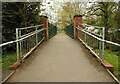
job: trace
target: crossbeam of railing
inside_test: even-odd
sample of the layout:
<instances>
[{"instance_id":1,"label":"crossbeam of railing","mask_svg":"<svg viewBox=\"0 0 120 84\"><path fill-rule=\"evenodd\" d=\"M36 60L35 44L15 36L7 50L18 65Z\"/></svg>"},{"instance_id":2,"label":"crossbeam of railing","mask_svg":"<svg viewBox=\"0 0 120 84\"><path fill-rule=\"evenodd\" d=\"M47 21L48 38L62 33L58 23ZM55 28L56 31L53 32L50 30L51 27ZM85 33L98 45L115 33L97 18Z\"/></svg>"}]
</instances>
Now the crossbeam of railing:
<instances>
[{"instance_id":1,"label":"crossbeam of railing","mask_svg":"<svg viewBox=\"0 0 120 84\"><path fill-rule=\"evenodd\" d=\"M21 36L21 39L16 40L7 42L5 43L0 44L0 47L3 47L7 45L21 41L31 36L44 30L46 29L42 29L36 32L32 32L31 34L28 35L27 33L25 36Z\"/></svg>"},{"instance_id":2,"label":"crossbeam of railing","mask_svg":"<svg viewBox=\"0 0 120 84\"><path fill-rule=\"evenodd\" d=\"M29 29L39 27L43 26L43 24L39 25L31 26L30 27L18 28L20 30Z\"/></svg>"}]
</instances>

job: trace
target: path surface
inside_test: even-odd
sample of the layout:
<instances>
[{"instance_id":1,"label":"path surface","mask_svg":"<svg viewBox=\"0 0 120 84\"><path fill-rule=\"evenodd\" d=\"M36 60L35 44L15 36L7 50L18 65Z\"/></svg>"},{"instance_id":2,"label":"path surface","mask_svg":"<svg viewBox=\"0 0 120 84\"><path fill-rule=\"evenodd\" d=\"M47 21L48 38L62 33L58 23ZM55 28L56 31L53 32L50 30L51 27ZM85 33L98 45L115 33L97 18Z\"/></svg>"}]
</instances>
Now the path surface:
<instances>
[{"instance_id":1,"label":"path surface","mask_svg":"<svg viewBox=\"0 0 120 84\"><path fill-rule=\"evenodd\" d=\"M114 81L104 68L96 61L96 57L95 59L82 44L78 41L76 41L68 37L67 35L63 34L59 34L57 35L51 39L45 42L37 48L29 58L25 62L16 72L8 81L9 82L112 82Z\"/></svg>"}]
</instances>

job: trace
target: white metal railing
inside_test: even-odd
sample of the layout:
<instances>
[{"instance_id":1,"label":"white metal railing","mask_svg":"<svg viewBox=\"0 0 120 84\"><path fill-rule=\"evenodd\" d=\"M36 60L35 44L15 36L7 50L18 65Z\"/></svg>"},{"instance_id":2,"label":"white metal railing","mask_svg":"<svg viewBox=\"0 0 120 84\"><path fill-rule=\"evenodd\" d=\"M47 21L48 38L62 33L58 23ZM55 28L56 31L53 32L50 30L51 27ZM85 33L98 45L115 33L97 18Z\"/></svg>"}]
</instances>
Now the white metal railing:
<instances>
[{"instance_id":1,"label":"white metal railing","mask_svg":"<svg viewBox=\"0 0 120 84\"><path fill-rule=\"evenodd\" d=\"M104 59L104 40L103 42L104 38L104 30L105 32L104 27L100 27L88 25L86 24L82 24L82 25L84 28L77 27L77 28L80 32L81 34L82 32L83 37L79 36L81 37L78 36L78 39L82 41L87 47L88 48L89 48L92 53L101 61L105 60ZM99 55L101 56L98 56L96 52L94 52L92 47L90 43L88 41L87 43L88 37L88 36L92 37L91 41L93 38L100 41L99 43L99 47L97 47L99 51ZM99 31L99 35L98 33L94 33L91 31L95 30L96 27ZM88 31L87 27L90 28L88 27L93 27L94 29L90 31ZM96 42L95 40L94 42ZM90 40L90 39L89 38L89 40Z\"/></svg>"},{"instance_id":2,"label":"white metal railing","mask_svg":"<svg viewBox=\"0 0 120 84\"><path fill-rule=\"evenodd\" d=\"M2 78L2 82L6 81L8 78L8 77L12 75L15 71L13 69L12 74L10 71L10 74L8 73L9 74L6 79L6 74L4 77L4 70L8 70L10 65L16 62L17 61L25 58L32 53L33 50L43 41L44 41L45 37L44 34L46 29L42 27L44 26L42 25L35 25L37 26L33 26L21 28L16 28L16 40L11 41L4 43L0 44L0 49L2 49L2 63L1 62L0 64L2 64L2 71L3 71ZM10 47L8 46L13 47L16 49L16 53L15 50L11 50L10 53L8 50L6 53L6 47L8 48ZM14 52L11 52L12 51Z\"/></svg>"},{"instance_id":3,"label":"white metal railing","mask_svg":"<svg viewBox=\"0 0 120 84\"><path fill-rule=\"evenodd\" d=\"M104 39L105 35L105 28L103 27L91 26L94 27L95 27L99 29L102 29L102 31L99 36L99 34L95 35L97 34L90 32L85 29L86 27L86 26L90 26L92 25L83 24L81 25L85 27L85 28L82 28L78 27L76 28L80 31L82 31L78 33L82 33L81 32L83 33L83 37L78 36L79 39L81 40L88 46L87 44L89 44L85 41L87 40L87 36L85 35L87 35L94 38L95 39L99 41L99 51L101 51L101 55L100 53L99 56L100 54L102 58L101 58L97 55L102 62L104 59L104 44L106 43L114 45L120 47L120 44L109 41ZM89 48L91 48L92 52L93 52L96 53L94 52L92 47L89 46ZM102 46L101 44L102 42ZM91 38L91 40L92 40L92 39ZM101 48L100 49L100 47L101 47ZM101 49L102 49L103 50L101 50Z\"/></svg>"},{"instance_id":4,"label":"white metal railing","mask_svg":"<svg viewBox=\"0 0 120 84\"><path fill-rule=\"evenodd\" d=\"M43 41L45 37L44 38L44 33L40 33L46 29L44 28L41 29L41 27L44 25L36 25L38 26L34 26L22 28L16 28L16 40L23 39L21 40L16 42L16 46L17 56L17 60L18 60L24 56L25 56L25 54L30 52L35 48L37 44L41 43L41 41ZM24 39L25 38L27 39Z\"/></svg>"},{"instance_id":5,"label":"white metal railing","mask_svg":"<svg viewBox=\"0 0 120 84\"><path fill-rule=\"evenodd\" d=\"M44 33L45 28L42 28L43 25L36 25L38 26L33 26L21 28L16 28L16 40L7 42L5 43L0 44L0 46L1 48L8 45L15 43L16 43L17 58L17 60L18 60L22 57L29 53L30 51L31 53L31 49L32 50L40 43L45 39L44 35L43 31ZM24 31L22 32L29 31L31 29L33 29L32 32L27 33L22 35L21 32Z\"/></svg>"},{"instance_id":6,"label":"white metal railing","mask_svg":"<svg viewBox=\"0 0 120 84\"><path fill-rule=\"evenodd\" d=\"M106 54L105 56L106 49L107 50L108 50L113 53L113 51L110 51L109 48L106 48L110 45L117 47L116 51L119 52L120 50L120 44L110 41L106 40L105 40L104 36L105 38L105 28L104 27L91 26L94 27L93 31L94 29L95 31L95 27L96 28L99 29L99 33L94 33L91 31L89 31L85 28L88 27L92 27L90 26L92 25L82 24L81 23L82 27L82 28L78 26L77 28L78 30L78 38L81 42L82 41L83 44L97 57L101 62L105 60L104 59L108 61L111 61L107 59L105 59ZM118 61L117 59L116 64L118 63L118 67L115 67L117 66L112 64L114 66L114 70L117 71L117 70L120 71L119 66L120 66L119 62L120 63L119 57L118 57ZM118 81L115 77L114 75L114 79L118 82ZM111 56L110 52L109 55ZM119 56L120 56L120 55L115 55L118 56Z\"/></svg>"}]
</instances>

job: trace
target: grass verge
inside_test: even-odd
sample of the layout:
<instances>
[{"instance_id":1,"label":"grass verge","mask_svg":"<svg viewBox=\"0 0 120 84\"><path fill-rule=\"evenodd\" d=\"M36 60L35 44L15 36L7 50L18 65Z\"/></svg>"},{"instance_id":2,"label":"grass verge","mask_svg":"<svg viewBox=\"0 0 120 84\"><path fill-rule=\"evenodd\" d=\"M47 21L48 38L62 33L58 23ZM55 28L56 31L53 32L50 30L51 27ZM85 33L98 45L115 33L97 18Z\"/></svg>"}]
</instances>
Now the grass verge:
<instances>
[{"instance_id":1,"label":"grass verge","mask_svg":"<svg viewBox=\"0 0 120 84\"><path fill-rule=\"evenodd\" d=\"M16 53L6 53L8 54L4 54L2 57L2 68L3 70L7 68L9 68L9 66L15 62L16 62L17 58Z\"/></svg>"},{"instance_id":2,"label":"grass verge","mask_svg":"<svg viewBox=\"0 0 120 84\"><path fill-rule=\"evenodd\" d=\"M114 73L116 76L120 75L120 70L118 69L120 65L119 64L119 56L117 56L116 52L112 52L108 50L105 50L104 52L104 56L105 60L106 60L111 64L114 66Z\"/></svg>"}]
</instances>

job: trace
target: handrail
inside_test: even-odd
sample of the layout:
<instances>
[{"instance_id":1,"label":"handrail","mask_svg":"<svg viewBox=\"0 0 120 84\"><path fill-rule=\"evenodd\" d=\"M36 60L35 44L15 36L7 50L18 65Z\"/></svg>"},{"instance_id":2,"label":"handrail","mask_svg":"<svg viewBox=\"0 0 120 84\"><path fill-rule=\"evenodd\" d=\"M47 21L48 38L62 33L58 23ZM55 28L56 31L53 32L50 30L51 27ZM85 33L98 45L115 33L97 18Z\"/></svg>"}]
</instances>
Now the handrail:
<instances>
[{"instance_id":1,"label":"handrail","mask_svg":"<svg viewBox=\"0 0 120 84\"><path fill-rule=\"evenodd\" d=\"M86 24L80 24L84 26L89 26L99 28L103 29L102 28L104 27L94 26Z\"/></svg>"},{"instance_id":2,"label":"handrail","mask_svg":"<svg viewBox=\"0 0 120 84\"><path fill-rule=\"evenodd\" d=\"M105 57L104 53L104 49L105 51L104 46L105 46L104 43L109 43L107 44L113 45L119 47L120 47L120 44L110 41L104 39L105 29L104 27L99 27L97 28L102 28L102 32L101 30L102 34L101 32L100 34L102 38L101 38L93 33L90 32L86 30L81 28L82 27L77 27L75 28L79 31L81 31L81 33L85 34L85 37L83 38L78 36L78 38L91 52L94 56L96 56L102 63L104 60L104 55ZM89 41L88 43L86 36L87 34L89 39L89 36L93 38L93 42L95 42L95 43L98 42L97 43L96 46L97 44L97 48L91 45L90 43L89 45ZM110 73L112 72L108 69L107 68L108 73L114 78L117 83L120 83L120 82L113 73ZM95 51L98 50L97 52ZM108 61L107 58L106 60ZM81 25L83 25L82 23ZM91 26L90 24L89 26ZM95 27L94 25L93 27ZM96 38L97 40L96 42ZM96 44L94 44L92 44L94 45ZM90 47L92 46L92 48ZM99 51L99 55L98 53Z\"/></svg>"},{"instance_id":3,"label":"handrail","mask_svg":"<svg viewBox=\"0 0 120 84\"><path fill-rule=\"evenodd\" d=\"M79 30L95 38L101 41L104 41L102 39L97 37L98 36L93 35L90 33L86 31L79 28L76 28Z\"/></svg>"},{"instance_id":4,"label":"handrail","mask_svg":"<svg viewBox=\"0 0 120 84\"><path fill-rule=\"evenodd\" d=\"M43 26L45 24L43 24L39 25L33 26L21 28L15 28L20 30L27 29L37 27Z\"/></svg>"},{"instance_id":5,"label":"handrail","mask_svg":"<svg viewBox=\"0 0 120 84\"><path fill-rule=\"evenodd\" d=\"M37 25L37 26L33 26L22 28L16 28L16 36L17 38L15 40L7 42L0 44L0 48L5 48L10 46L7 45L11 44L9 45L13 47L17 49L16 50L16 53L15 51L12 53L16 54L11 56L10 54L10 56L15 58L11 60L14 60L12 61L11 61L9 65L6 67L4 67L8 69L11 64L13 64L12 66L13 68L17 68L15 65L15 67L13 66L14 64L12 63L16 63L15 64L20 62L21 64L21 60L22 61L34 51L32 50L35 50L37 46L43 42L45 38L45 37L42 31L46 30L46 28L40 27L42 28L38 28L38 27L43 25ZM35 28L33 27L37 27L36 28L29 32L25 33L22 35L21 36L21 31L24 31L24 29ZM10 75L1 82L3 82L7 80L9 76L10 76L15 72L11 73L10 74ZM6 55L7 53L2 50L3 54L4 52L4 55L8 56ZM14 44L16 44L16 47L15 46Z\"/></svg>"},{"instance_id":6,"label":"handrail","mask_svg":"<svg viewBox=\"0 0 120 84\"><path fill-rule=\"evenodd\" d=\"M11 41L4 43L0 44L0 47L2 47L6 45L11 44L17 42L18 42L27 38L31 36L36 34L37 33L41 32L42 31L46 29L43 29L45 28L39 30L39 31L35 31L35 32L27 36L25 36L25 37L18 40Z\"/></svg>"},{"instance_id":7,"label":"handrail","mask_svg":"<svg viewBox=\"0 0 120 84\"><path fill-rule=\"evenodd\" d=\"M96 29L102 29L103 31L104 27L94 26L86 24L82 24L78 23L81 25L87 27L85 26L89 27L87 26L92 27L94 27ZM101 37L103 36L92 32L88 32L91 33L99 37ZM85 28L84 30L86 30Z\"/></svg>"},{"instance_id":8,"label":"handrail","mask_svg":"<svg viewBox=\"0 0 120 84\"><path fill-rule=\"evenodd\" d=\"M23 38L24 37L32 34L36 32L36 31L32 31L34 32L31 32L27 34L25 34L21 36L19 36L19 38ZM38 29L40 30L36 30L38 31L43 30L42 29ZM46 29L44 28L43 28L44 31ZM37 32L37 34L38 33L40 32Z\"/></svg>"},{"instance_id":9,"label":"handrail","mask_svg":"<svg viewBox=\"0 0 120 84\"><path fill-rule=\"evenodd\" d=\"M104 40L88 32L79 28L76 29L80 30L85 33L95 38L100 41L104 42L115 45L120 47L120 44L110 41L106 40Z\"/></svg>"}]
</instances>

